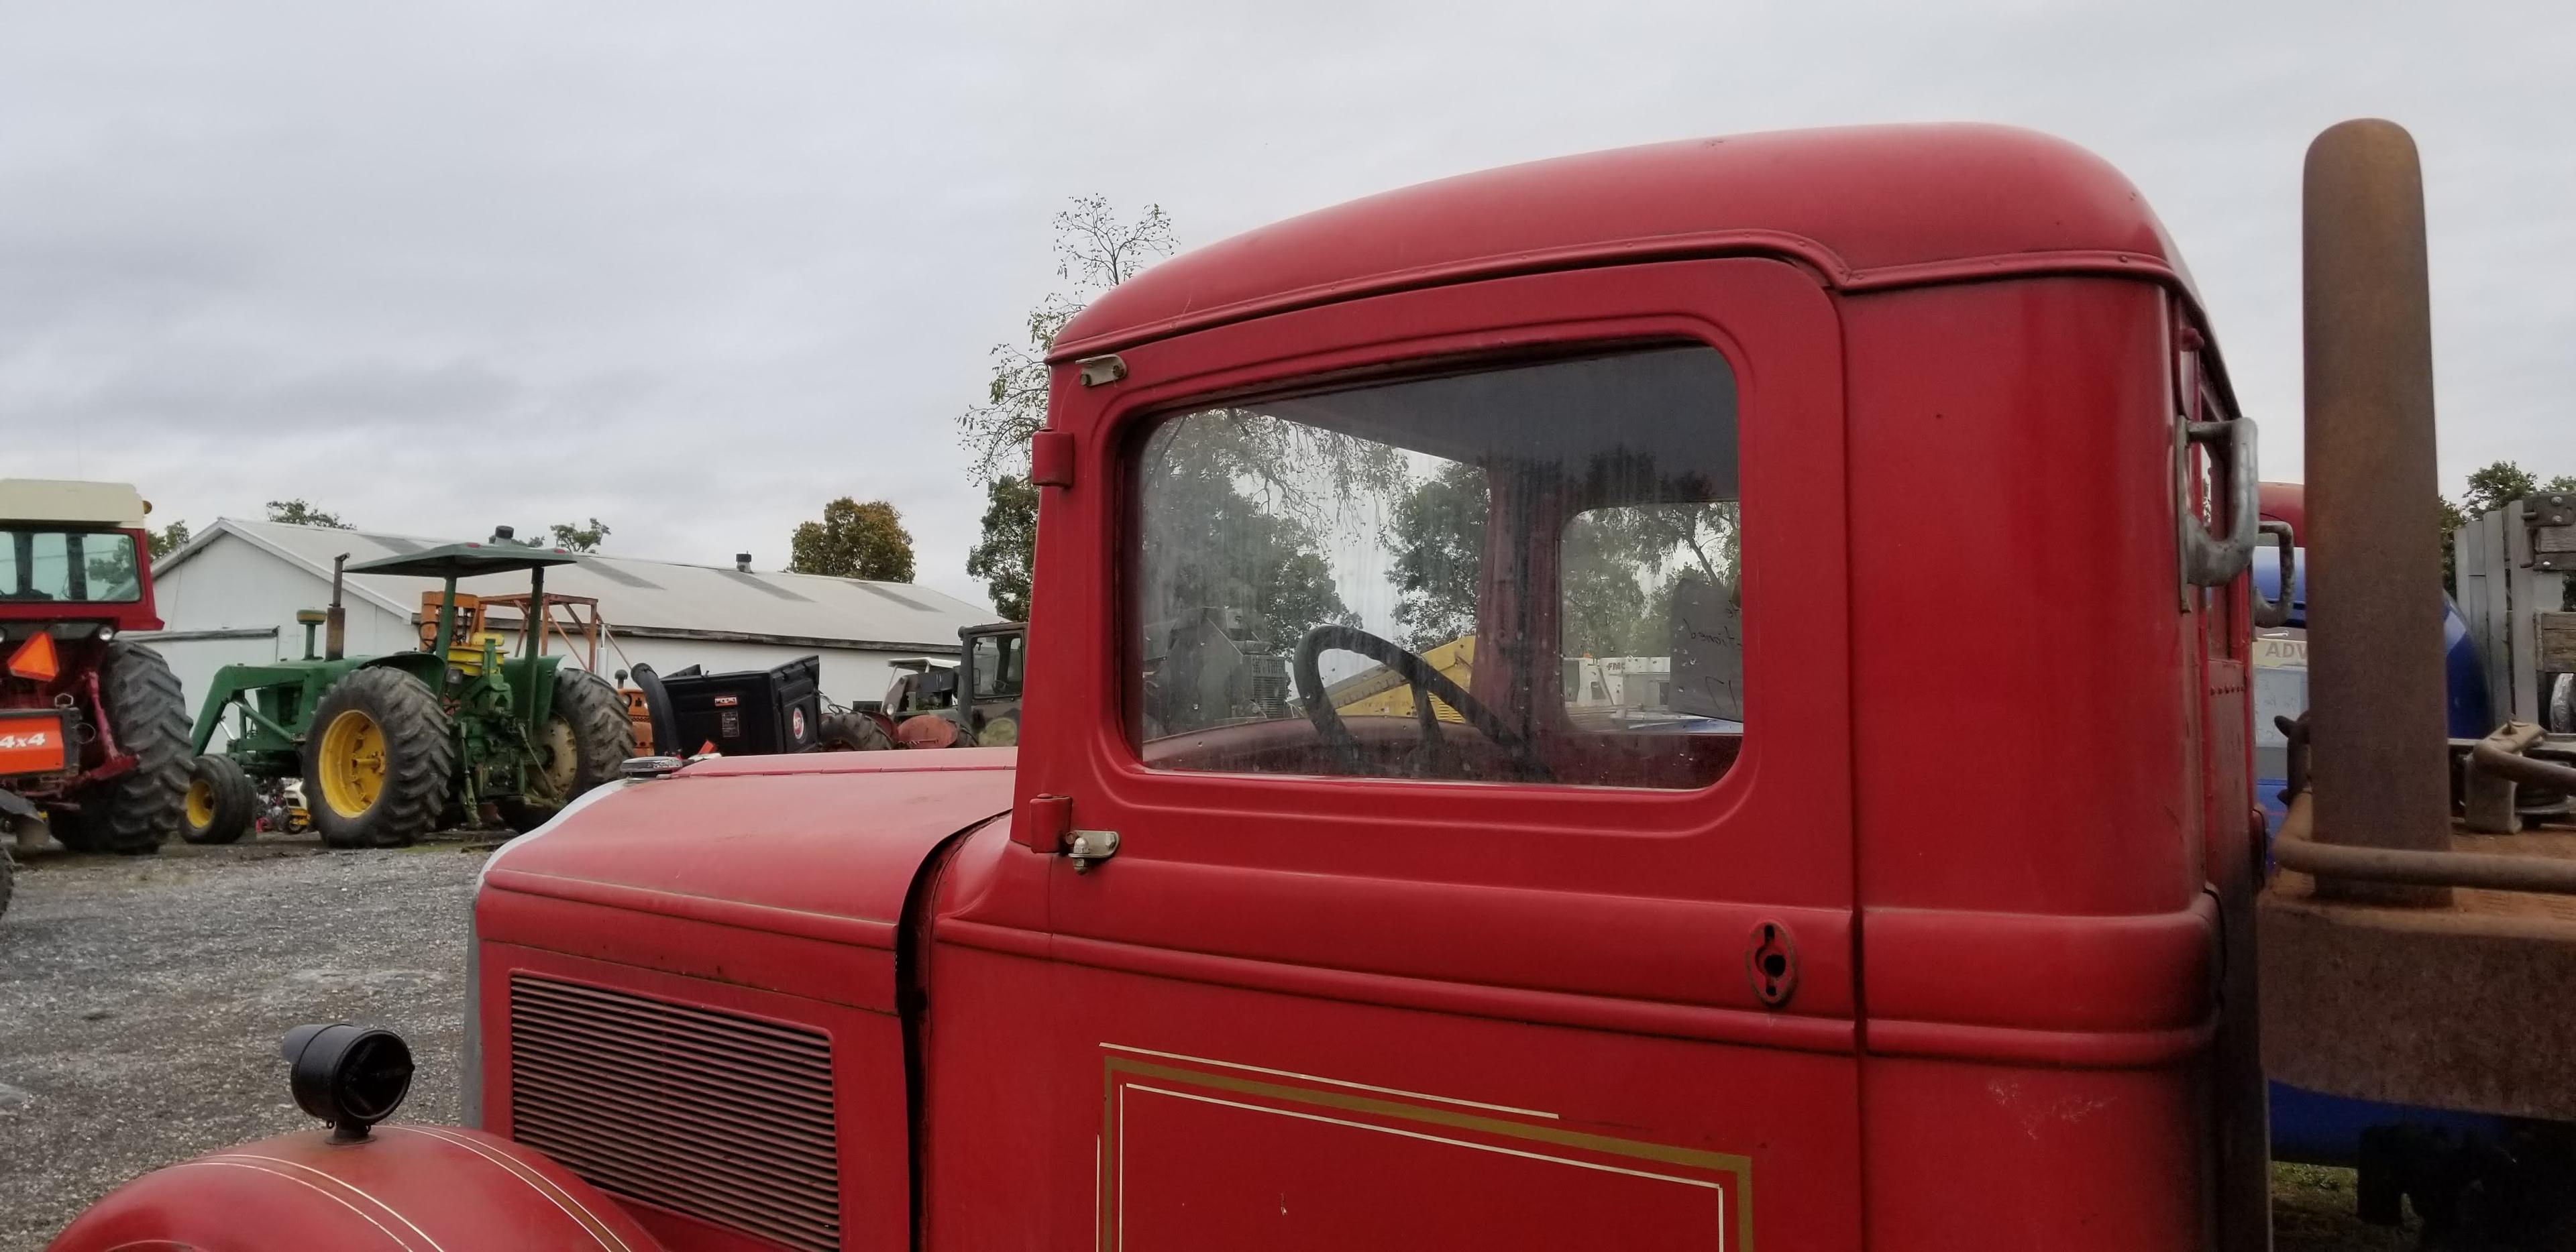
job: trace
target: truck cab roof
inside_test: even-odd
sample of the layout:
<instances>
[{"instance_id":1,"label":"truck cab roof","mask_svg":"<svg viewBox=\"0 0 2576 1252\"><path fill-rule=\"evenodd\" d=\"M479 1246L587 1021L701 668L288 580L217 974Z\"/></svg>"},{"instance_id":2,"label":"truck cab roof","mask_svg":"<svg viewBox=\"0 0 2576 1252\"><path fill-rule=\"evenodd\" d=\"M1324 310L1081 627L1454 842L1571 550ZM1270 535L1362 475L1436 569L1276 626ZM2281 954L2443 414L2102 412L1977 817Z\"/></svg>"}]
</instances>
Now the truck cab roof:
<instances>
[{"instance_id":1,"label":"truck cab roof","mask_svg":"<svg viewBox=\"0 0 2576 1252\"><path fill-rule=\"evenodd\" d=\"M2023 129L1984 124L1914 124L1799 130L1670 142L1528 163L1424 183L1298 216L1183 254L1107 292L1068 324L1051 355L1063 362L1172 334L1350 296L1516 272L1702 255L1765 254L1798 258L1839 289L1863 289L2038 269L2121 273L2169 280L2197 304L2179 255L2140 191L2106 161L2069 142Z\"/></svg>"}]
</instances>

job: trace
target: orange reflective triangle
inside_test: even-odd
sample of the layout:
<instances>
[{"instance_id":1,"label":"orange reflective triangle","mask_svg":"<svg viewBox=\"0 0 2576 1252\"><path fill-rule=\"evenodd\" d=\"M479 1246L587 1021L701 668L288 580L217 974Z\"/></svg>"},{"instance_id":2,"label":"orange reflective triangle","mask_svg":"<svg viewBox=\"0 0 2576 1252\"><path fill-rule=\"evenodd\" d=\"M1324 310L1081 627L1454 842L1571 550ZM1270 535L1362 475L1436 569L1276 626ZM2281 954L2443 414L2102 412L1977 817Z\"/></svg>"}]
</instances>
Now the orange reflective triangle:
<instances>
[{"instance_id":1,"label":"orange reflective triangle","mask_svg":"<svg viewBox=\"0 0 2576 1252\"><path fill-rule=\"evenodd\" d=\"M58 654L50 634L41 630L24 642L10 657L7 667L10 673L19 677L40 682L50 682L58 676L59 670Z\"/></svg>"}]
</instances>

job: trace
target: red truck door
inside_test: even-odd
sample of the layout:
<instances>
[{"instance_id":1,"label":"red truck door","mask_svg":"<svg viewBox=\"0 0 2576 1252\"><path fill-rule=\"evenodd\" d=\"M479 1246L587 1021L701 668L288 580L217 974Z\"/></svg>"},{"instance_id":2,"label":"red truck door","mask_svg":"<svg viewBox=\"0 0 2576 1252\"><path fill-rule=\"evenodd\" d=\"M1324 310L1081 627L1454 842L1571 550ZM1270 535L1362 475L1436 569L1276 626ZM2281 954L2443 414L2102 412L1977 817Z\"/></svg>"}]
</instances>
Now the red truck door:
<instances>
[{"instance_id":1,"label":"red truck door","mask_svg":"<svg viewBox=\"0 0 2576 1252\"><path fill-rule=\"evenodd\" d=\"M1833 1248L1859 1243L1841 372L1834 305L1802 270L1770 260L1725 258L1515 277L1346 301L1125 349L1123 382L1060 392L1053 424L1076 439L1073 483L1048 502L1020 778L1022 824L1066 796L1074 829L1116 832L1116 855L1087 865L1015 844L979 843L954 872L974 898L943 917L934 991L933 1244L1181 1248ZM1417 701L1399 675L1426 669L1439 701Z\"/></svg>"}]
</instances>

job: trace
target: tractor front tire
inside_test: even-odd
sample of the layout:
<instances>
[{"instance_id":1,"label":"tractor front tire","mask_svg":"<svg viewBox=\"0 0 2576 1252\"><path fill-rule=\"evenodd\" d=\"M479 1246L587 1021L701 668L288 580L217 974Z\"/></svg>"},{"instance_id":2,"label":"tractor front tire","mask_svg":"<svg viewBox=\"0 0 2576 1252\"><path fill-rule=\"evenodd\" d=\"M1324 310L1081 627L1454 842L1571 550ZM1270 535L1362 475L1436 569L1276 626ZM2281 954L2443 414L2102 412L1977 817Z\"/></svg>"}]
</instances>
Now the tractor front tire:
<instances>
[{"instance_id":1,"label":"tractor front tire","mask_svg":"<svg viewBox=\"0 0 2576 1252\"><path fill-rule=\"evenodd\" d=\"M549 725L530 737L538 755L532 770L542 777L542 791L532 785L531 795L496 805L511 828L524 832L540 824L572 798L619 777L621 763L637 755L637 739L624 694L605 679L586 670L565 666L557 670Z\"/></svg>"},{"instance_id":2,"label":"tractor front tire","mask_svg":"<svg viewBox=\"0 0 2576 1252\"><path fill-rule=\"evenodd\" d=\"M135 768L72 794L78 811L57 810L48 822L57 841L75 851L149 855L182 829L190 772L190 719L179 682L155 650L120 639L109 642L98 679L105 729L117 748L136 759Z\"/></svg>"},{"instance_id":3,"label":"tractor front tire","mask_svg":"<svg viewBox=\"0 0 2576 1252\"><path fill-rule=\"evenodd\" d=\"M412 674L386 666L353 670L322 694L307 732L303 763L305 803L323 843L334 848L405 847L436 828L457 771L449 720L435 694Z\"/></svg>"},{"instance_id":4,"label":"tractor front tire","mask_svg":"<svg viewBox=\"0 0 2576 1252\"><path fill-rule=\"evenodd\" d=\"M182 836L188 843L202 845L235 843L251 832L261 806L257 789L242 768L228 756L208 754L195 758L185 799Z\"/></svg>"},{"instance_id":5,"label":"tractor front tire","mask_svg":"<svg viewBox=\"0 0 2576 1252\"><path fill-rule=\"evenodd\" d=\"M822 721L819 747L826 751L862 751L891 750L897 746L882 724L875 718L857 709L826 713Z\"/></svg>"}]
</instances>

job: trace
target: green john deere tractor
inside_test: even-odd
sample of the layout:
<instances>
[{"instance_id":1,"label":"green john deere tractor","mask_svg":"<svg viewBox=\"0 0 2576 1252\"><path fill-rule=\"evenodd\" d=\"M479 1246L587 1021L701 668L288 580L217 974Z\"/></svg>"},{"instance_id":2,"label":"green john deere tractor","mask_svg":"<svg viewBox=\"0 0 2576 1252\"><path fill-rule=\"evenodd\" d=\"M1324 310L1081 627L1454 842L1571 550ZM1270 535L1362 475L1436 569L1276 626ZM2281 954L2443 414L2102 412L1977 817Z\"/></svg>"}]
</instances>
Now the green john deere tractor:
<instances>
[{"instance_id":1,"label":"green john deere tractor","mask_svg":"<svg viewBox=\"0 0 2576 1252\"><path fill-rule=\"evenodd\" d=\"M302 611L306 655L296 660L224 667L215 674L192 733L197 762L187 797L183 836L195 843L230 843L250 831L258 806L254 779L300 779L305 807L324 843L337 847L399 846L492 808L512 826L525 830L579 793L610 779L636 748L624 698L607 680L543 652L547 610L543 570L577 559L563 552L465 542L364 562L336 569L329 612ZM425 598L422 650L376 657L344 657L341 573L379 573L443 579L435 604ZM484 629L480 598L456 592L459 578L521 571L531 574L518 656L505 656L502 636ZM233 733L221 755L206 754L216 731L231 720ZM316 655L315 627L325 627L327 643Z\"/></svg>"}]
</instances>

